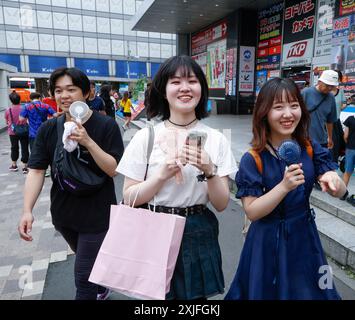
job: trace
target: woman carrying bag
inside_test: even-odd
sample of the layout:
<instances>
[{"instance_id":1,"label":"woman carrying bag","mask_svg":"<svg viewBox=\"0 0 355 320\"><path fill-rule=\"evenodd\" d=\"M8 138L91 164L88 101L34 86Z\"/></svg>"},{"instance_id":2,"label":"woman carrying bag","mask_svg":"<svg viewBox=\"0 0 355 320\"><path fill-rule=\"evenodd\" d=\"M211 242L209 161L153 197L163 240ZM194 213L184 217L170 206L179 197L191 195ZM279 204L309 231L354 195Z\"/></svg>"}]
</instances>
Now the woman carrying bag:
<instances>
[{"instance_id":1,"label":"woman carrying bag","mask_svg":"<svg viewBox=\"0 0 355 320\"><path fill-rule=\"evenodd\" d=\"M16 172L18 171L17 161L19 157L19 142L21 146L21 161L23 165L22 171L24 175L28 173L27 164L29 157L29 148L28 150L29 143L29 139L28 132L21 135L16 134L15 130L15 126L19 124L27 124L27 121L20 121L19 116L21 112L20 97L16 92L12 92L9 96L9 98L12 104L5 112L5 119L8 126L8 134L10 139L11 145L11 157L12 163L10 167L9 166L9 171Z\"/></svg>"},{"instance_id":2,"label":"woman carrying bag","mask_svg":"<svg viewBox=\"0 0 355 320\"><path fill-rule=\"evenodd\" d=\"M149 130L145 127L135 135L128 146L118 167L117 171L125 176L123 191L125 204L132 205L129 195L139 193L134 206L140 206L148 202L151 209L160 212L178 214L187 217L182 241L169 292L165 299L203 299L223 292L224 288L221 255L218 239L218 222L214 213L206 207L208 201L219 213L227 207L229 200L228 176L237 170L236 163L227 140L221 133L201 123L201 119L207 116L208 87L204 74L196 62L187 56L175 56L164 62L152 82L147 112L148 118L158 117L163 121L154 127L154 143L145 180L147 164L147 147L149 139ZM192 137L200 137L201 144L193 142Z\"/></svg>"}]
</instances>

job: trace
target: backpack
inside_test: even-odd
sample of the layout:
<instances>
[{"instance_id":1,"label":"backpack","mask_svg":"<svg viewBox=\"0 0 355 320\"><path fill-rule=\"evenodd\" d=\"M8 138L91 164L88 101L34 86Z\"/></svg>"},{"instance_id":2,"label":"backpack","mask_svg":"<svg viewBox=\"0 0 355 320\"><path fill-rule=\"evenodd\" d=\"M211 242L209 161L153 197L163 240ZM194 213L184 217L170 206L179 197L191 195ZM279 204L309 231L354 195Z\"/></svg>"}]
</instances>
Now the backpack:
<instances>
[{"instance_id":1,"label":"backpack","mask_svg":"<svg viewBox=\"0 0 355 320\"><path fill-rule=\"evenodd\" d=\"M253 156L258 172L262 175L263 171L263 164L260 156L259 153L252 148L247 151ZM306 144L306 151L310 158L313 160L313 148L310 141L307 141Z\"/></svg>"},{"instance_id":2,"label":"backpack","mask_svg":"<svg viewBox=\"0 0 355 320\"><path fill-rule=\"evenodd\" d=\"M57 135L58 133L57 143L52 164L52 171L55 179L58 183L61 189L69 192L77 196L88 196L93 194L102 188L107 178L107 174L100 175L94 172L87 164L89 164L85 160L80 158L80 146L77 147L77 155L73 152L68 152L64 147L62 140L64 130L65 114L57 119Z\"/></svg>"}]
</instances>

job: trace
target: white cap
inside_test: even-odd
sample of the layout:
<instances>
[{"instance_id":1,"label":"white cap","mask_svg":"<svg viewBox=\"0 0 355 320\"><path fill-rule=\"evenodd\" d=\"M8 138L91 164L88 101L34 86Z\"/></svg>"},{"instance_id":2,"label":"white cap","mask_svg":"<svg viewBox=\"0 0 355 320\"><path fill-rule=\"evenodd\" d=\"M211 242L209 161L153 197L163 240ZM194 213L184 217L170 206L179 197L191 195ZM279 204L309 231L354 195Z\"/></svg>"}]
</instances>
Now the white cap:
<instances>
[{"instance_id":1,"label":"white cap","mask_svg":"<svg viewBox=\"0 0 355 320\"><path fill-rule=\"evenodd\" d=\"M336 71L332 70L326 70L324 71L323 71L319 79L318 80L326 84L326 85L337 86L339 85L338 73Z\"/></svg>"}]
</instances>

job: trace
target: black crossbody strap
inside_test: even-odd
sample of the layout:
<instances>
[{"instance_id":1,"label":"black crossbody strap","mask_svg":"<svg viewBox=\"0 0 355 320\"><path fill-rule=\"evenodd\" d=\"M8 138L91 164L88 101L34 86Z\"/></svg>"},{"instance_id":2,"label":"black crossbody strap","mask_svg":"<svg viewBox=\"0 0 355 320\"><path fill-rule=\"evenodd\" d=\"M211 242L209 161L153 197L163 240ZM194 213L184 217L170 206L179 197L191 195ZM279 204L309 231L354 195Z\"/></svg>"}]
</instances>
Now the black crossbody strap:
<instances>
[{"instance_id":1,"label":"black crossbody strap","mask_svg":"<svg viewBox=\"0 0 355 320\"><path fill-rule=\"evenodd\" d=\"M65 114L57 118L56 124L57 126L57 146L59 146L62 142L62 137L64 132Z\"/></svg>"},{"instance_id":2,"label":"black crossbody strap","mask_svg":"<svg viewBox=\"0 0 355 320\"><path fill-rule=\"evenodd\" d=\"M13 123L14 125L14 122L11 108L10 106L9 111L12 125Z\"/></svg>"},{"instance_id":3,"label":"black crossbody strap","mask_svg":"<svg viewBox=\"0 0 355 320\"><path fill-rule=\"evenodd\" d=\"M147 124L149 132L148 142L147 151L147 161L146 170L144 178L144 180L146 180L148 168L149 166L149 162L153 147L154 143L155 135L154 131L154 127L150 124Z\"/></svg>"},{"instance_id":4,"label":"black crossbody strap","mask_svg":"<svg viewBox=\"0 0 355 320\"><path fill-rule=\"evenodd\" d=\"M321 99L321 100L313 109L309 110L309 113L312 113L318 109L319 107L327 97L327 94L326 96Z\"/></svg>"}]
</instances>

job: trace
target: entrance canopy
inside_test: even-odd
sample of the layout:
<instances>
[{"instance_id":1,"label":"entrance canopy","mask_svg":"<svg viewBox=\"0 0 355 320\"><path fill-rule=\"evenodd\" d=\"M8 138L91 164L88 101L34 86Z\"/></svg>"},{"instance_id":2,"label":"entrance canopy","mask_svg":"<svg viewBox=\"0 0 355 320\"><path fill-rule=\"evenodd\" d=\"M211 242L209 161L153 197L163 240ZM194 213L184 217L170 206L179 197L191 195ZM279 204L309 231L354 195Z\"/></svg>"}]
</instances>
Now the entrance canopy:
<instances>
[{"instance_id":1,"label":"entrance canopy","mask_svg":"<svg viewBox=\"0 0 355 320\"><path fill-rule=\"evenodd\" d=\"M281 2L280 0L145 0L141 6L133 19L133 30L167 33L193 33L221 19L227 15L240 8L247 9L262 9L276 3ZM256 21L250 21L251 24L258 22Z\"/></svg>"}]
</instances>

